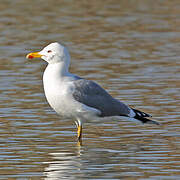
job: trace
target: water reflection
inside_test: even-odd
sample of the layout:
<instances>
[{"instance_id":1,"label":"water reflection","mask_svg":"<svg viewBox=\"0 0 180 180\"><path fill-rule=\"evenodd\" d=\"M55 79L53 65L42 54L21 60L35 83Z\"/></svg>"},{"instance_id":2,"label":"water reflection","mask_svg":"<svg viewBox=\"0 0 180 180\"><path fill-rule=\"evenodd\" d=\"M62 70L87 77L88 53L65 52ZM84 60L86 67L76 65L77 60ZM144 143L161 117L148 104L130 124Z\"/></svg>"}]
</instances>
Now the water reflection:
<instances>
[{"instance_id":1,"label":"water reflection","mask_svg":"<svg viewBox=\"0 0 180 180\"><path fill-rule=\"evenodd\" d=\"M173 155L173 151L176 151L170 142L175 139L171 138L159 137L160 134L163 134L162 130L159 131L149 132L149 136L141 134L134 135L136 134L129 135L122 132L121 134L122 138L116 139L106 133L106 137L100 137L101 141L97 139L85 139L85 146L68 148L68 150L62 149L55 152L49 152L50 160L43 163L46 165L44 172L45 179L59 179L57 178L66 179L64 178L73 179L89 178L98 179L112 179L131 178L132 176L138 178L142 177L147 178L158 178L167 176L174 173L173 179L178 178L178 174L176 174L175 166L178 166L178 162ZM164 136L168 135L164 131ZM143 134L148 134L148 130L147 132ZM96 144L96 147L93 145ZM98 143L97 145L96 140Z\"/></svg>"},{"instance_id":2,"label":"water reflection","mask_svg":"<svg viewBox=\"0 0 180 180\"><path fill-rule=\"evenodd\" d=\"M60 178L63 179L67 178L72 179L79 177L83 177L81 171L81 170L83 167L83 165L81 161L81 151L80 147L78 148L76 153L69 152L63 151L65 152L50 153L51 157L52 157L52 161L48 162L43 162L49 166L45 168L44 173L45 179L56 179Z\"/></svg>"}]
</instances>

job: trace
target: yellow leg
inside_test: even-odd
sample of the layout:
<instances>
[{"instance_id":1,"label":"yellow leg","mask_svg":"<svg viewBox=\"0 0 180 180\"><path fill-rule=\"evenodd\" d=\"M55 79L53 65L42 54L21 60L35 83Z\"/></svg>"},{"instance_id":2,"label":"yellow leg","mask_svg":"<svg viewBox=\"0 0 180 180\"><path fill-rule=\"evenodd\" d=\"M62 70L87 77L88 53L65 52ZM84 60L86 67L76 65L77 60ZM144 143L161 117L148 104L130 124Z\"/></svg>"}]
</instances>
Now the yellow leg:
<instances>
[{"instance_id":1,"label":"yellow leg","mask_svg":"<svg viewBox=\"0 0 180 180\"><path fill-rule=\"evenodd\" d=\"M78 136L78 140L81 140L82 136L82 126L80 125L79 124L77 132Z\"/></svg>"},{"instance_id":2,"label":"yellow leg","mask_svg":"<svg viewBox=\"0 0 180 180\"><path fill-rule=\"evenodd\" d=\"M75 121L77 128L77 136L79 143L82 139L82 124L80 120L76 121Z\"/></svg>"}]
</instances>

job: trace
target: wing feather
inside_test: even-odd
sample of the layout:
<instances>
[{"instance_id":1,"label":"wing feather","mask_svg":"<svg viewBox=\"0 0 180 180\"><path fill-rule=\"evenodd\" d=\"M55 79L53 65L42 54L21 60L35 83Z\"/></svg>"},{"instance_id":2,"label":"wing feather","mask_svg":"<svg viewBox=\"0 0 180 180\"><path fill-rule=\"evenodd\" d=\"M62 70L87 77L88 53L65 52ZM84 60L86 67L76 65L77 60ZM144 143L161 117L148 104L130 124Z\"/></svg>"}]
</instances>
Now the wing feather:
<instances>
[{"instance_id":1,"label":"wing feather","mask_svg":"<svg viewBox=\"0 0 180 180\"><path fill-rule=\"evenodd\" d=\"M96 83L92 81L83 79L79 79L75 81L74 82L74 89L73 96L75 100L86 105L90 107L95 108L101 111L101 115L102 117L109 116L128 116L128 115L130 112L130 108L126 105L118 100L115 99L109 94L101 87Z\"/></svg>"}]
</instances>

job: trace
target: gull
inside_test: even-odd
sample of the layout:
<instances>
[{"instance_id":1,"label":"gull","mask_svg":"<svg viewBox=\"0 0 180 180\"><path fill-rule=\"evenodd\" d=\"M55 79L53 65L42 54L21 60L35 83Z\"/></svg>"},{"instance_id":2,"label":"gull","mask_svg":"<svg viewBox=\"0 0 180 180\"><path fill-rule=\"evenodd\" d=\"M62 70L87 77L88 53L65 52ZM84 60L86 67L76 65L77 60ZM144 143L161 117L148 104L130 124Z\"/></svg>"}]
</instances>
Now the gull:
<instances>
[{"instance_id":1,"label":"gull","mask_svg":"<svg viewBox=\"0 0 180 180\"><path fill-rule=\"evenodd\" d=\"M70 73L68 69L70 64L70 55L66 47L56 42L50 44L43 49L39 52L30 53L25 57L30 59L35 58L40 58L44 60L48 63L43 75L43 83L45 95L49 104L57 113L63 117L68 118L74 119L77 127L77 135L78 141L81 141L82 135L82 124L89 121L90 122L98 118L100 123L104 123L104 118L119 117L124 117L128 118L132 120L137 120L143 123L147 123L159 125L160 124L156 121L146 118L152 116L141 111L130 107L119 100L114 98L104 89L94 81L85 79L78 76Z\"/></svg>"}]
</instances>

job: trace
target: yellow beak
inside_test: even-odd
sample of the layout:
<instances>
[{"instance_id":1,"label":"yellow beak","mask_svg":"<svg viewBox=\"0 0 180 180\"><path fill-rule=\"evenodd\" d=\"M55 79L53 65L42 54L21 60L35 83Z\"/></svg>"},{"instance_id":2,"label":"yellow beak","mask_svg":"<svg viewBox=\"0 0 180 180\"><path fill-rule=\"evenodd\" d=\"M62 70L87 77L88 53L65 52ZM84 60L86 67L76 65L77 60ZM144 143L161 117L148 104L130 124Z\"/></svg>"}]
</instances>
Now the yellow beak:
<instances>
[{"instance_id":1,"label":"yellow beak","mask_svg":"<svg viewBox=\"0 0 180 180\"><path fill-rule=\"evenodd\" d=\"M33 52L35 53L31 53L27 54L26 58L29 59L37 58L41 58L43 56L38 53L40 52Z\"/></svg>"}]
</instances>

